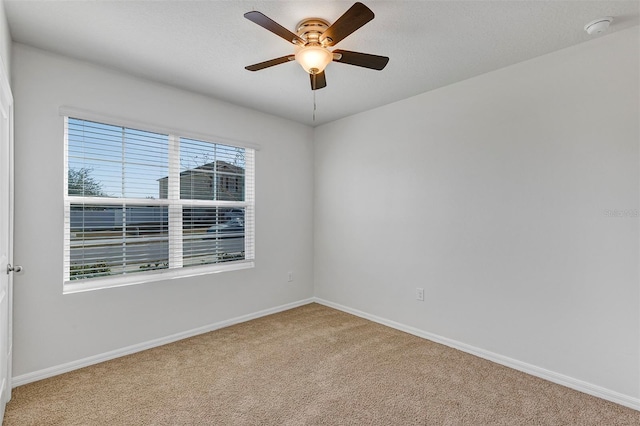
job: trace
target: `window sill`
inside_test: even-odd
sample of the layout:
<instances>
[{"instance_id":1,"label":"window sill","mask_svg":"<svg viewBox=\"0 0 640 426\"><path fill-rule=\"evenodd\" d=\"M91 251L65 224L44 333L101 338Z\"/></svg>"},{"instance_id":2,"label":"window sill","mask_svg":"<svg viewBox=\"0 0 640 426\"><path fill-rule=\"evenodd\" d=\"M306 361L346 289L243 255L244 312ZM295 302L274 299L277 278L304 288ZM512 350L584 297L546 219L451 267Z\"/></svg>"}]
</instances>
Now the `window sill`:
<instances>
[{"instance_id":1,"label":"window sill","mask_svg":"<svg viewBox=\"0 0 640 426\"><path fill-rule=\"evenodd\" d=\"M82 280L65 281L63 285L63 294L70 294L89 291L119 287L140 284L184 278L252 268L254 267L254 260L240 261L221 264L180 268L157 271L136 273L132 274Z\"/></svg>"}]
</instances>

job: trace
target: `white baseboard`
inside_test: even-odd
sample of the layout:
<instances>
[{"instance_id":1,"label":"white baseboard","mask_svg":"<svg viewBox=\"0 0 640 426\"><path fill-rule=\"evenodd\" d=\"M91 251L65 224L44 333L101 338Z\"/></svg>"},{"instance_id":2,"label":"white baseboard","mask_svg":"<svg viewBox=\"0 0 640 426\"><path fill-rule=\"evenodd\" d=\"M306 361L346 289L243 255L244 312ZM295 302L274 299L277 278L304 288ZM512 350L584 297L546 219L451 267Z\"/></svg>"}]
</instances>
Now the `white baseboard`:
<instances>
[{"instance_id":1,"label":"white baseboard","mask_svg":"<svg viewBox=\"0 0 640 426\"><path fill-rule=\"evenodd\" d=\"M410 334L436 342L514 369L573 389L594 396L640 411L640 398L636 398L527 363L469 345L390 320L373 315L326 300L314 297L222 321L194 329L115 350L18 376L12 377L12 388L113 359L156 347L201 334L287 310L315 302Z\"/></svg>"},{"instance_id":2,"label":"white baseboard","mask_svg":"<svg viewBox=\"0 0 640 426\"><path fill-rule=\"evenodd\" d=\"M156 339L89 357L25 374L13 377L12 380L12 388L47 378L85 367L120 357L167 344L180 340L262 317L291 309L314 302L314 298L310 298L244 315L226 320Z\"/></svg>"},{"instance_id":3,"label":"white baseboard","mask_svg":"<svg viewBox=\"0 0 640 426\"><path fill-rule=\"evenodd\" d=\"M640 411L640 398L636 398L596 385L508 357L488 351L412 327L354 309L329 301L315 297L313 301L320 304L402 331L479 357L552 382L603 399Z\"/></svg>"}]
</instances>

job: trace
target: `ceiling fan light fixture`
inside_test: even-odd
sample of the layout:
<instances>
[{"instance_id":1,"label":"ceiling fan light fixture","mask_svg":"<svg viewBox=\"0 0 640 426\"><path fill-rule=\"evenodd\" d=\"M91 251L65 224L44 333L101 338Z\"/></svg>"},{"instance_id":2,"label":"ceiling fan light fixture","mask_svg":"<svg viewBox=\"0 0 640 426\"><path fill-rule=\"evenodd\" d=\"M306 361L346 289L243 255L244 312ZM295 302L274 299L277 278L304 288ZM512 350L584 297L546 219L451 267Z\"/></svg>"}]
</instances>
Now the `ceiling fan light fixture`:
<instances>
[{"instance_id":1,"label":"ceiling fan light fixture","mask_svg":"<svg viewBox=\"0 0 640 426\"><path fill-rule=\"evenodd\" d=\"M331 61L376 70L383 70L389 61L388 57L358 52L342 50L328 50L370 21L374 18L374 13L366 6L360 2L356 2L332 24L322 18L305 18L297 24L297 34L290 31L259 11L252 11L245 13L244 17L297 47L295 53L244 67L249 71L257 71L277 65L296 60L310 77L311 90L326 88L325 68Z\"/></svg>"},{"instance_id":2,"label":"ceiling fan light fixture","mask_svg":"<svg viewBox=\"0 0 640 426\"><path fill-rule=\"evenodd\" d=\"M295 55L295 59L308 74L318 74L324 71L326 67L333 59L333 54L327 49L321 46L315 45L311 46L306 46L300 49Z\"/></svg>"}]
</instances>

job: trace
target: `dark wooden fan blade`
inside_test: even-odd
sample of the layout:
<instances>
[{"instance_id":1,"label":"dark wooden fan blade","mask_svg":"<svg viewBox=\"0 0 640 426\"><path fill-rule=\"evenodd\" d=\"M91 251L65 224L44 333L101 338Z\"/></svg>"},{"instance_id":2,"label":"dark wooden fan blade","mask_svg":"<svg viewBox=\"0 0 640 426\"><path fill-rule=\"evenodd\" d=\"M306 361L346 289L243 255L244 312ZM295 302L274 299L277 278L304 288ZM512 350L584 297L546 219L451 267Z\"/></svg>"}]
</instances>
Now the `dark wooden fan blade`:
<instances>
[{"instance_id":1,"label":"dark wooden fan blade","mask_svg":"<svg viewBox=\"0 0 640 426\"><path fill-rule=\"evenodd\" d=\"M244 17L253 22L279 36L291 43L304 45L305 41L297 35L290 31L260 12L256 11L252 11L244 14Z\"/></svg>"},{"instance_id":2,"label":"dark wooden fan blade","mask_svg":"<svg viewBox=\"0 0 640 426\"><path fill-rule=\"evenodd\" d=\"M357 2L348 10L321 35L320 40L327 46L333 46L373 19L375 15L368 7L361 3Z\"/></svg>"},{"instance_id":3,"label":"dark wooden fan blade","mask_svg":"<svg viewBox=\"0 0 640 426\"><path fill-rule=\"evenodd\" d=\"M325 73L323 70L321 73L315 74L310 74L311 88L313 90L321 89L322 88L326 87L326 80Z\"/></svg>"},{"instance_id":4,"label":"dark wooden fan blade","mask_svg":"<svg viewBox=\"0 0 640 426\"><path fill-rule=\"evenodd\" d=\"M289 55L263 62L244 67L250 71L256 71L273 66L289 62L295 60L295 55Z\"/></svg>"},{"instance_id":5,"label":"dark wooden fan blade","mask_svg":"<svg viewBox=\"0 0 640 426\"><path fill-rule=\"evenodd\" d=\"M337 54L341 55L340 59L335 59L333 61L348 64L363 67L376 70L383 70L389 61L388 57L369 54L357 52L341 50L333 50L334 56Z\"/></svg>"}]
</instances>

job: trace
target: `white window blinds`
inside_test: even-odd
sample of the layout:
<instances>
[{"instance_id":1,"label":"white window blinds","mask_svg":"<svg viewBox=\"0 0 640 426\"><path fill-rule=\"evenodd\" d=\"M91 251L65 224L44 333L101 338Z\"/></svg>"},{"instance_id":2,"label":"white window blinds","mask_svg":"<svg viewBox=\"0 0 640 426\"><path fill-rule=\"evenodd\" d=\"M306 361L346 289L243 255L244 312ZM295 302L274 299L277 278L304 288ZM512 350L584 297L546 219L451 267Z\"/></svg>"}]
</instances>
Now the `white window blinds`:
<instances>
[{"instance_id":1,"label":"white window blinds","mask_svg":"<svg viewBox=\"0 0 640 426\"><path fill-rule=\"evenodd\" d=\"M65 117L66 168L64 278L66 283L80 284L78 280L92 281L109 279L132 274L157 274L189 268L203 268L212 271L221 264L230 265L254 260L254 149L184 138L174 134L163 134L69 117Z\"/></svg>"}]
</instances>

